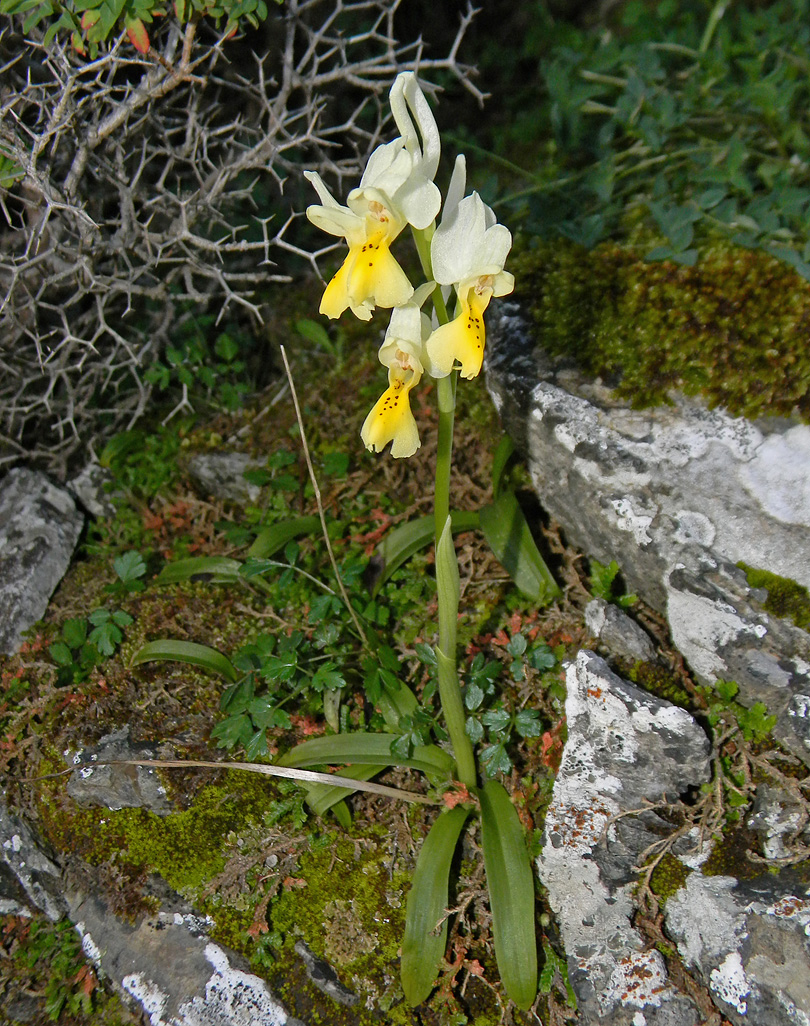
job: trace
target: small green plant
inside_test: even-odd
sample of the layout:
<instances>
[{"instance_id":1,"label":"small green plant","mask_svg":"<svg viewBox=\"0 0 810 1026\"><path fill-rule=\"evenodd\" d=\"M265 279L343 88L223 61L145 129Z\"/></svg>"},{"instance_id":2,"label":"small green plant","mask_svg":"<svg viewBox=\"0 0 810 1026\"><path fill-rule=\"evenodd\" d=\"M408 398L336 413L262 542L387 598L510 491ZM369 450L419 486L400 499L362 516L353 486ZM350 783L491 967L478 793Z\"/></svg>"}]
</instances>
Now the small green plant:
<instances>
[{"instance_id":1,"label":"small green plant","mask_svg":"<svg viewBox=\"0 0 810 1026\"><path fill-rule=\"evenodd\" d=\"M168 346L162 358L154 362L145 373L145 379L160 391L181 388L184 394L201 395L218 407L230 411L240 408L249 387L246 377L246 364L244 356L250 340L239 331L223 331L216 335L212 350L206 336L213 323L214 317L199 317L186 322L185 329L189 336L179 344Z\"/></svg>"},{"instance_id":2,"label":"small green plant","mask_svg":"<svg viewBox=\"0 0 810 1026\"><path fill-rule=\"evenodd\" d=\"M105 586L105 590L108 594L119 596L143 591L145 585L142 579L146 572L146 565L140 553L133 551L128 551L114 558L113 565L116 575L116 581L111 584Z\"/></svg>"},{"instance_id":3,"label":"small green plant","mask_svg":"<svg viewBox=\"0 0 810 1026\"><path fill-rule=\"evenodd\" d=\"M52 1022L61 1021L63 1016L89 1015L93 1008L95 991L98 983L92 968L88 966L82 951L80 939L71 923L67 919L55 924L39 918L32 922L17 957L30 969L47 969L48 974L45 986L45 1013Z\"/></svg>"},{"instance_id":4,"label":"small green plant","mask_svg":"<svg viewBox=\"0 0 810 1026\"><path fill-rule=\"evenodd\" d=\"M337 662L324 654L324 649L337 640L337 628L327 624L317 629L311 642L307 642L302 632L298 631L277 638L264 634L238 651L233 658L234 664L244 675L222 693L221 710L226 716L212 729L211 736L217 740L218 747L230 749L241 745L250 760L268 753L267 729L291 729L290 715L284 706L294 699L313 694L320 696L327 721L337 732L339 725L338 712L340 695L346 682Z\"/></svg>"},{"instance_id":5,"label":"small green plant","mask_svg":"<svg viewBox=\"0 0 810 1026\"><path fill-rule=\"evenodd\" d=\"M623 608L628 608L638 601L638 597L634 594L620 593L617 588L620 576L620 569L616 560L605 565L592 558L590 562L590 575L589 579L592 593L595 598L599 598Z\"/></svg>"},{"instance_id":6,"label":"small green plant","mask_svg":"<svg viewBox=\"0 0 810 1026\"><path fill-rule=\"evenodd\" d=\"M613 31L569 33L542 64L555 143L548 165L529 175L529 183L502 200L526 217L528 230L543 235L561 234L588 247L618 233L644 240L647 259L694 265L701 245L719 237L749 248L759 248L786 262L810 281L810 243L807 232L807 213L810 208L810 174L806 160L792 155L806 153L810 110L806 55L810 44L807 0L785 0L759 7L695 0L648 5L635 0L624 5Z\"/></svg>"},{"instance_id":7,"label":"small green plant","mask_svg":"<svg viewBox=\"0 0 810 1026\"><path fill-rule=\"evenodd\" d=\"M747 742L758 743L768 740L777 720L776 715L768 715L767 708L762 702L756 702L750 707L744 706L735 700L739 690L738 684L734 681L718 679L711 688L707 687L700 689L709 703L706 714L709 723L713 727L732 718Z\"/></svg>"},{"instance_id":8,"label":"small green plant","mask_svg":"<svg viewBox=\"0 0 810 1026\"><path fill-rule=\"evenodd\" d=\"M123 640L122 629L133 622L133 617L121 610L97 609L86 618L71 618L63 624L59 638L48 649L50 655L59 668L57 674L57 686L77 684L87 680L92 669L106 658L112 656Z\"/></svg>"},{"instance_id":9,"label":"small green plant","mask_svg":"<svg viewBox=\"0 0 810 1026\"><path fill-rule=\"evenodd\" d=\"M49 43L57 34L68 33L74 49L81 54L87 53L94 61L101 45L125 31L131 44L142 53L148 53L151 45L146 25L167 13L165 4L156 0L66 0L0 0L0 15L25 15L23 30L26 34L42 23L46 23L45 44ZM225 35L235 31L243 19L255 27L267 17L268 9L264 0L178 0L174 5L175 16L183 23L194 18L209 17L218 25L225 21Z\"/></svg>"}]
</instances>

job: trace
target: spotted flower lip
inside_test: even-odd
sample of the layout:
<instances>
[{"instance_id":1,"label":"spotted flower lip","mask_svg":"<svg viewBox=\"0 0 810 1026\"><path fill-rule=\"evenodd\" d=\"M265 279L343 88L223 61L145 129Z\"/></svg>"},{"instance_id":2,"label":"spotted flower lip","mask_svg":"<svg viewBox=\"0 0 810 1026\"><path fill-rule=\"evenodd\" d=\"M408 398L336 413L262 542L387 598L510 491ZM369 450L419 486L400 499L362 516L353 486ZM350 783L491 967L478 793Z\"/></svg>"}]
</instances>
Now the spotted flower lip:
<instances>
[{"instance_id":1,"label":"spotted flower lip","mask_svg":"<svg viewBox=\"0 0 810 1026\"><path fill-rule=\"evenodd\" d=\"M510 293L514 286L514 276L503 268L512 243L511 233L504 226L497 224L494 214L475 191L452 207L448 204L443 218L432 239L431 258L434 277L442 286L455 286L460 310L454 320L437 328L427 343L427 354L431 364L431 373L437 377L447 376L458 361L462 378L476 377L482 366L485 343L484 312L492 296L501 296Z\"/></svg>"},{"instance_id":2,"label":"spotted flower lip","mask_svg":"<svg viewBox=\"0 0 810 1026\"><path fill-rule=\"evenodd\" d=\"M362 320L369 320L375 307L396 307L408 301L414 292L411 284L390 251L390 246L408 223L421 230L427 228L435 219L441 206L441 194L433 181L440 159L440 138L433 115L413 73L407 72L398 76L391 90L390 99L393 115L401 136L391 142L378 146L370 156L358 186L349 193L346 206L339 204L316 172L303 172L314 187L322 203L308 206L306 213L310 221L326 232L347 239L349 253L340 269L327 287L321 301L320 312L337 319L347 307Z\"/></svg>"},{"instance_id":3,"label":"spotted flower lip","mask_svg":"<svg viewBox=\"0 0 810 1026\"><path fill-rule=\"evenodd\" d=\"M362 204L356 204L360 212L337 202L316 172L305 172L305 176L314 186L323 204L307 207L307 216L312 223L331 234L345 238L349 245L349 252L343 264L325 290L320 305L320 312L331 318L338 318L348 307L360 319L369 320L375 307L396 307L408 301L413 293L413 288L403 270L390 252L390 246L406 224L392 209L385 205L385 194L372 189Z\"/></svg>"},{"instance_id":4,"label":"spotted flower lip","mask_svg":"<svg viewBox=\"0 0 810 1026\"><path fill-rule=\"evenodd\" d=\"M428 282L416 290L412 301L392 311L391 320L379 353L380 362L388 368L388 387L367 416L361 430L362 442L372 451L381 451L391 442L391 455L396 458L410 457L421 445L417 424L410 408L409 394L420 381L425 368L425 343L431 332L430 318L421 311L421 305L435 288L435 282Z\"/></svg>"}]
</instances>

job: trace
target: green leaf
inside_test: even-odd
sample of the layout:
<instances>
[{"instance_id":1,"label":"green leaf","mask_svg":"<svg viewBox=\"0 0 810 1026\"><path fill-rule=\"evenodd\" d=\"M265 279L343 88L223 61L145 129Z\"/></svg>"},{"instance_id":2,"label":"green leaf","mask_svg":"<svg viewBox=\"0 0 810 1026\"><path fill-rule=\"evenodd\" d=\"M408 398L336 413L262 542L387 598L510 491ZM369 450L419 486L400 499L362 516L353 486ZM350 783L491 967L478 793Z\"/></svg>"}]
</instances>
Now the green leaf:
<instances>
[{"instance_id":1,"label":"green leaf","mask_svg":"<svg viewBox=\"0 0 810 1026\"><path fill-rule=\"evenodd\" d=\"M242 564L237 560L228 557L214 556L200 556L187 558L169 563L161 571L155 580L158 585L172 584L188 580L227 584L234 583L239 580L239 570Z\"/></svg>"},{"instance_id":2,"label":"green leaf","mask_svg":"<svg viewBox=\"0 0 810 1026\"><path fill-rule=\"evenodd\" d=\"M284 548L290 541L304 534L316 534L320 531L321 525L319 517L315 516L306 516L280 522L264 529L259 533L247 552L247 557L262 559L268 558Z\"/></svg>"},{"instance_id":3,"label":"green leaf","mask_svg":"<svg viewBox=\"0 0 810 1026\"><path fill-rule=\"evenodd\" d=\"M493 503L483 507L480 512L480 525L493 552L512 578L519 590L538 604L545 604L562 595L537 547L523 513L513 491L504 491Z\"/></svg>"},{"instance_id":4,"label":"green leaf","mask_svg":"<svg viewBox=\"0 0 810 1026\"><path fill-rule=\"evenodd\" d=\"M307 803L315 814L320 816L354 792L350 788L324 784L312 784L307 786ZM367 781L387 768L387 765L369 765L345 767L340 769L340 775L361 781Z\"/></svg>"},{"instance_id":5,"label":"green leaf","mask_svg":"<svg viewBox=\"0 0 810 1026\"><path fill-rule=\"evenodd\" d=\"M402 944L401 969L401 980L406 999L412 1007L426 1000L434 984L446 946L447 930L446 919L439 928L438 923L444 917L448 902L448 889L450 868L462 829L469 813L462 805L441 814L430 829L419 855L407 901L405 931Z\"/></svg>"},{"instance_id":6,"label":"green leaf","mask_svg":"<svg viewBox=\"0 0 810 1026\"><path fill-rule=\"evenodd\" d=\"M322 764L357 764L404 765L432 775L445 777L453 773L454 761L448 753L435 746L420 746L415 748L410 758L401 759L392 755L392 744L398 740L399 735L393 734L355 732L336 736L315 738L298 745L278 760L278 765L296 768Z\"/></svg>"},{"instance_id":7,"label":"green leaf","mask_svg":"<svg viewBox=\"0 0 810 1026\"><path fill-rule=\"evenodd\" d=\"M62 637L67 645L73 649L78 649L86 642L88 624L84 618L74 618L66 621L62 629Z\"/></svg>"},{"instance_id":8,"label":"green leaf","mask_svg":"<svg viewBox=\"0 0 810 1026\"><path fill-rule=\"evenodd\" d=\"M491 780L476 792L481 803L482 845L493 920L493 937L498 968L506 992L519 1008L528 1010L536 997L538 974L534 914L535 900L533 875L518 814L501 784Z\"/></svg>"},{"instance_id":9,"label":"green leaf","mask_svg":"<svg viewBox=\"0 0 810 1026\"><path fill-rule=\"evenodd\" d=\"M430 545L434 538L434 517L430 515L398 525L383 540L377 549L377 557L383 562L383 568L373 590L374 595L382 584L405 562L418 551ZM475 512L462 512L451 513L451 522L453 534L479 527L479 514Z\"/></svg>"},{"instance_id":10,"label":"green leaf","mask_svg":"<svg viewBox=\"0 0 810 1026\"><path fill-rule=\"evenodd\" d=\"M504 480L506 469L514 452L514 445L509 435L504 435L501 439L494 454L491 473L493 497L497 500L501 492Z\"/></svg>"},{"instance_id":11,"label":"green leaf","mask_svg":"<svg viewBox=\"0 0 810 1026\"><path fill-rule=\"evenodd\" d=\"M59 666L68 667L72 665L74 661L73 655L70 649L67 645L61 642L50 645L48 650L51 657Z\"/></svg>"},{"instance_id":12,"label":"green leaf","mask_svg":"<svg viewBox=\"0 0 810 1026\"><path fill-rule=\"evenodd\" d=\"M146 573L146 565L141 555L136 551L129 551L114 559L113 564L114 569L119 579L125 584L127 584L135 581Z\"/></svg>"},{"instance_id":13,"label":"green leaf","mask_svg":"<svg viewBox=\"0 0 810 1026\"><path fill-rule=\"evenodd\" d=\"M132 666L152 661L178 661L199 667L222 676L231 683L236 683L239 673L227 657L216 649L196 643L169 639L160 639L145 644L132 658Z\"/></svg>"}]
</instances>

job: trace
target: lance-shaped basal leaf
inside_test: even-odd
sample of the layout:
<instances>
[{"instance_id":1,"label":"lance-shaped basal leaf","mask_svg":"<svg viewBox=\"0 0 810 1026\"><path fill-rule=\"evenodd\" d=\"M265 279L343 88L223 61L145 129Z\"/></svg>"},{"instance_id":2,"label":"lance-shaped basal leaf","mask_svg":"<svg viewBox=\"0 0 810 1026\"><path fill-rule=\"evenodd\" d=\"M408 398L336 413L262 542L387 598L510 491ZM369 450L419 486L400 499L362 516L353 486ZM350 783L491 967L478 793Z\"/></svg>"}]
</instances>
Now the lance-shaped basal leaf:
<instances>
[{"instance_id":1,"label":"lance-shaped basal leaf","mask_svg":"<svg viewBox=\"0 0 810 1026\"><path fill-rule=\"evenodd\" d=\"M214 556L200 556L178 560L167 564L156 577L155 583L161 585L172 584L188 580L224 584L231 584L240 581L239 570L242 564L237 560L228 557Z\"/></svg>"},{"instance_id":2,"label":"lance-shaped basal leaf","mask_svg":"<svg viewBox=\"0 0 810 1026\"><path fill-rule=\"evenodd\" d=\"M216 649L200 644L178 640L162 639L146 643L132 658L132 666L152 661L176 661L199 667L221 675L232 684L239 680L239 672L225 655Z\"/></svg>"},{"instance_id":3,"label":"lance-shaped basal leaf","mask_svg":"<svg viewBox=\"0 0 810 1026\"><path fill-rule=\"evenodd\" d=\"M277 762L280 766L301 767L325 764L352 764L385 766L399 765L415 769L440 779L450 778L454 767L454 761L448 753L434 745L416 746L408 759L392 754L391 744L401 737L397 734L387 734L355 732L355 733L315 738L300 744L285 754Z\"/></svg>"},{"instance_id":4,"label":"lance-shaped basal leaf","mask_svg":"<svg viewBox=\"0 0 810 1026\"><path fill-rule=\"evenodd\" d=\"M518 503L513 491L508 490L502 492L494 502L483 507L480 512L480 524L489 545L497 558L510 575L520 591L538 604L545 604L560 596L561 592L536 545L523 512Z\"/></svg>"},{"instance_id":5,"label":"lance-shaped basal leaf","mask_svg":"<svg viewBox=\"0 0 810 1026\"><path fill-rule=\"evenodd\" d=\"M440 962L445 952L447 936L447 923L445 917L448 900L448 887L450 868L460 834L470 811L461 805L451 810L443 812L431 827L419 855L407 901L405 931L402 945L401 980L406 999L413 1007L427 999L435 982Z\"/></svg>"},{"instance_id":6,"label":"lance-shaped basal leaf","mask_svg":"<svg viewBox=\"0 0 810 1026\"><path fill-rule=\"evenodd\" d=\"M351 788L325 784L313 784L307 786L307 803L316 815L322 816L330 809L355 792ZM367 781L388 767L381 764L364 765L340 768L339 772L342 777L355 779L359 781Z\"/></svg>"},{"instance_id":7,"label":"lance-shaped basal leaf","mask_svg":"<svg viewBox=\"0 0 810 1026\"><path fill-rule=\"evenodd\" d=\"M280 522L261 530L247 552L246 556L261 559L265 559L284 549L288 542L305 534L314 534L320 531L322 525L318 516L306 516Z\"/></svg>"},{"instance_id":8,"label":"lance-shaped basal leaf","mask_svg":"<svg viewBox=\"0 0 810 1026\"><path fill-rule=\"evenodd\" d=\"M507 468L514 453L514 445L510 436L505 434L499 443L494 454L491 472L493 497L496 501L507 484Z\"/></svg>"},{"instance_id":9,"label":"lance-shaped basal leaf","mask_svg":"<svg viewBox=\"0 0 810 1026\"><path fill-rule=\"evenodd\" d=\"M493 921L493 936L496 958L501 979L508 995L518 1007L525 1010L531 1007L537 993L538 973L534 915L535 900L533 875L522 827L517 813L502 785L496 781L488 781L482 788L475 790L481 802L482 846Z\"/></svg>"},{"instance_id":10,"label":"lance-shaped basal leaf","mask_svg":"<svg viewBox=\"0 0 810 1026\"><path fill-rule=\"evenodd\" d=\"M431 544L434 539L435 531L433 514L398 525L387 535L376 550L376 557L383 565L372 591L376 594L380 587L397 569L417 552ZM476 529L479 525L479 514L475 512L456 511L451 514L451 527L453 533Z\"/></svg>"}]
</instances>

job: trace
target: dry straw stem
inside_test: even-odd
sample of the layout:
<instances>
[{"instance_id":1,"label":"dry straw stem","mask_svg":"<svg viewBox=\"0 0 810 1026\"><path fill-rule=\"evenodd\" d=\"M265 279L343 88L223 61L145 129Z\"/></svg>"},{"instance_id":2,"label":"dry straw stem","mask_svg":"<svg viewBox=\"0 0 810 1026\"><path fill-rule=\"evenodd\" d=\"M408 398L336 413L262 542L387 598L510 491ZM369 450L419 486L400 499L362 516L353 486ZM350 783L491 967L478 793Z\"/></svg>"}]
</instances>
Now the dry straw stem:
<instances>
[{"instance_id":1,"label":"dry straw stem","mask_svg":"<svg viewBox=\"0 0 810 1026\"><path fill-rule=\"evenodd\" d=\"M78 762L73 767L60 772L31 778L23 778L26 783L63 776L78 770L91 770L100 766L124 765L166 768L203 768L236 770L289 779L302 783L314 783L360 790L412 803L441 804L428 796L405 790L334 774L265 764L205 761L201 760L95 760L86 762Z\"/></svg>"},{"instance_id":2,"label":"dry straw stem","mask_svg":"<svg viewBox=\"0 0 810 1026\"><path fill-rule=\"evenodd\" d=\"M345 606L364 645L368 646L368 639L363 627L353 607L342 580L330 540L319 487L312 462L307 442L304 424L292 375L286 353L285 347L281 344L280 349L285 370L289 384L301 438L302 446L309 475L313 488L324 540L336 581Z\"/></svg>"},{"instance_id":3,"label":"dry straw stem","mask_svg":"<svg viewBox=\"0 0 810 1026\"><path fill-rule=\"evenodd\" d=\"M148 406L151 388L143 372L168 344L182 345L184 326L206 312L248 325L261 321L267 282L288 280L291 260L314 267L327 248L312 252L298 233L298 219L290 210L305 203L286 198L285 189L301 190L301 160L344 187L387 131L382 110L389 84L400 70L413 69L427 79L437 71L452 74L480 97L457 53L473 11L466 11L447 57L426 59L421 40L400 45L393 31L397 0L289 0L247 39L223 40L204 19L181 27L170 17L153 22L151 52L141 56L123 37L86 63L60 35L44 44L45 23L22 38L20 19L12 18L0 33L0 148L5 186L0 188L0 467L31 457L61 478L111 433L132 426ZM176 409L189 406L186 394Z\"/></svg>"}]
</instances>

